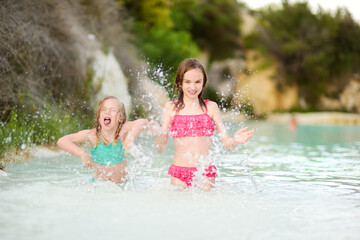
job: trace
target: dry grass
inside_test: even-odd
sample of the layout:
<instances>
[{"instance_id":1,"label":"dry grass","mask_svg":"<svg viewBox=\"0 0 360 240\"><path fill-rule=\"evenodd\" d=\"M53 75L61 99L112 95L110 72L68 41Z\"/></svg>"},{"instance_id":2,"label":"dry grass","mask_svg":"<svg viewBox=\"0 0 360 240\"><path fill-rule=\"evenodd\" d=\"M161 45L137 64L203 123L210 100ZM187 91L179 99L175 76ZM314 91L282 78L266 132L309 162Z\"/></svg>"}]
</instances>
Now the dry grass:
<instances>
[{"instance_id":1,"label":"dry grass","mask_svg":"<svg viewBox=\"0 0 360 240\"><path fill-rule=\"evenodd\" d=\"M0 66L1 85L0 100L0 110L5 110L19 104L32 103L36 105L41 105L45 97L49 100L61 99L64 92L68 93L71 96L75 95L77 89L81 87L82 83L83 77L77 66L76 53L72 46L72 40L67 27L60 15L61 4L51 0L37 0L33 1L21 0L14 1L10 0L4 0L1 6L0 33L0 53L1 57Z\"/></svg>"},{"instance_id":2,"label":"dry grass","mask_svg":"<svg viewBox=\"0 0 360 240\"><path fill-rule=\"evenodd\" d=\"M3 119L11 109L18 105L40 106L47 102L54 103L65 100L82 105L87 93L85 81L86 77L86 67L82 66L79 60L79 50L75 48L76 37L70 31L73 19L90 33L94 34L101 43L105 52L112 46L119 46L123 40L121 22L122 9L115 1L107 0L70 0L66 1L54 0L2 0L0 7L1 16L0 21L0 110Z\"/></svg>"},{"instance_id":3,"label":"dry grass","mask_svg":"<svg viewBox=\"0 0 360 240\"><path fill-rule=\"evenodd\" d=\"M0 127L0 169L3 168L3 154L20 148L22 144L30 145L35 144L52 144L56 139L65 134L89 127L91 113L88 102L91 92L91 80L87 76L87 64L81 56L83 48L79 47L88 34L94 34L103 47L104 51L109 50L110 46L114 46L114 52L119 52L123 40L122 21L122 9L112 0L1 0L0 9Z\"/></svg>"}]
</instances>

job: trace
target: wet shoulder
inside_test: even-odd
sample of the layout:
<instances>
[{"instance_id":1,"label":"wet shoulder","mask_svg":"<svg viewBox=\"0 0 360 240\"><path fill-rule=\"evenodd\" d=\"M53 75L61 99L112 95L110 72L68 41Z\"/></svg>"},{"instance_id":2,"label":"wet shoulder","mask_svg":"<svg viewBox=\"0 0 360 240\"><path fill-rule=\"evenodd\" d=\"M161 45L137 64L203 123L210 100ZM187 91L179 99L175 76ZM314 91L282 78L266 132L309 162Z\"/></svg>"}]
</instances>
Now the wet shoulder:
<instances>
[{"instance_id":1,"label":"wet shoulder","mask_svg":"<svg viewBox=\"0 0 360 240\"><path fill-rule=\"evenodd\" d=\"M175 106L176 101L170 101L166 103L164 107L164 110L166 114L172 118L175 115L176 111L176 104Z\"/></svg>"},{"instance_id":2,"label":"wet shoulder","mask_svg":"<svg viewBox=\"0 0 360 240\"><path fill-rule=\"evenodd\" d=\"M206 106L207 104L208 115L213 118L215 114L216 115L219 111L219 109L217 103L209 100L205 100Z\"/></svg>"},{"instance_id":3,"label":"wet shoulder","mask_svg":"<svg viewBox=\"0 0 360 240\"><path fill-rule=\"evenodd\" d=\"M166 111L167 110L171 110L170 111L174 109L175 107L176 101L170 101L166 103L164 107Z\"/></svg>"},{"instance_id":4,"label":"wet shoulder","mask_svg":"<svg viewBox=\"0 0 360 240\"><path fill-rule=\"evenodd\" d=\"M92 146L96 144L97 141L96 130L94 127L93 129L89 129L88 132L88 139L91 143Z\"/></svg>"},{"instance_id":5,"label":"wet shoulder","mask_svg":"<svg viewBox=\"0 0 360 240\"><path fill-rule=\"evenodd\" d=\"M208 109L208 111L215 110L219 109L218 108L218 107L217 103L209 100L205 100L206 105Z\"/></svg>"},{"instance_id":6,"label":"wet shoulder","mask_svg":"<svg viewBox=\"0 0 360 240\"><path fill-rule=\"evenodd\" d=\"M83 130L83 134L87 135L88 139L90 139L94 137L96 137L96 129L94 128L91 129Z\"/></svg>"},{"instance_id":7,"label":"wet shoulder","mask_svg":"<svg viewBox=\"0 0 360 240\"><path fill-rule=\"evenodd\" d=\"M132 127L132 121L125 121L125 123L123 125L121 130L123 130L123 131L128 129Z\"/></svg>"},{"instance_id":8,"label":"wet shoulder","mask_svg":"<svg viewBox=\"0 0 360 240\"><path fill-rule=\"evenodd\" d=\"M121 128L120 133L119 131L119 135L117 139L121 141L122 142L123 142L127 135L130 130L131 132L131 130L133 126L133 121L126 121Z\"/></svg>"}]
</instances>

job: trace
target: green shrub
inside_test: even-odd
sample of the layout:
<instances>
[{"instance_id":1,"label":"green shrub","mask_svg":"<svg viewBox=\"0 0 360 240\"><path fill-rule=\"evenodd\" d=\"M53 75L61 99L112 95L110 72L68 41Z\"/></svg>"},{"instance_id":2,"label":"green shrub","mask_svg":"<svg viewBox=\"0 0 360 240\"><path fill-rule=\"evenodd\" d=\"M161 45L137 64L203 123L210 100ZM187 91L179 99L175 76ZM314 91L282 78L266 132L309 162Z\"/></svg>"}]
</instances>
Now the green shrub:
<instances>
[{"instance_id":1,"label":"green shrub","mask_svg":"<svg viewBox=\"0 0 360 240\"><path fill-rule=\"evenodd\" d=\"M191 36L188 32L182 31L177 31L169 29L165 29L160 26L154 26L147 32L138 33L138 46L142 49L144 56L150 63L153 70L150 76L153 80L163 85L156 72L161 68L166 75L168 82L172 83L178 66L181 61L187 58L200 56L200 52L196 44L192 41ZM171 85L169 85L168 91L171 89Z\"/></svg>"},{"instance_id":2,"label":"green shrub","mask_svg":"<svg viewBox=\"0 0 360 240\"><path fill-rule=\"evenodd\" d=\"M311 10L306 2L297 3L291 4L287 1L282 1L282 8L274 8L270 7L261 11L259 14L261 29L254 34L248 36L245 40L247 47L254 48L276 57L281 66L280 71L285 74L286 79L288 84L295 83L299 88L299 95L306 99L310 108L314 107L318 99L322 95L335 95L340 93L343 86L345 86L351 74L357 73L360 63L360 46L357 41L360 37L360 25L353 20L349 12L345 9L338 9L335 15L321 10L315 15ZM329 93L327 86L336 85L337 93Z\"/></svg>"},{"instance_id":3,"label":"green shrub","mask_svg":"<svg viewBox=\"0 0 360 240\"><path fill-rule=\"evenodd\" d=\"M194 39L201 49L210 53L210 61L216 60L220 60L237 56L242 48L241 43L240 25L241 23L240 10L243 6L235 0L208 0L204 1L199 1L184 12L190 20L190 31Z\"/></svg>"},{"instance_id":4,"label":"green shrub","mask_svg":"<svg viewBox=\"0 0 360 240\"><path fill-rule=\"evenodd\" d=\"M59 106L50 105L46 105L41 109L37 109L35 106L30 110L24 107L19 107L11 111L8 117L5 121L0 122L0 163L8 161L8 159L4 159L5 152L14 151L18 149L23 149L28 146L44 144L54 144L61 136L88 128L91 128L92 124L92 117L83 110L85 109L69 107L69 104L64 104Z\"/></svg>"},{"instance_id":5,"label":"green shrub","mask_svg":"<svg viewBox=\"0 0 360 240\"><path fill-rule=\"evenodd\" d=\"M128 28L133 31L136 37L136 44L143 54L143 56L150 64L152 71L150 74L151 79L167 86L169 93L172 85L173 79L179 63L183 60L187 58L200 56L200 50L209 53L210 61L217 59L222 59L234 56L238 53L241 47L240 40L240 17L239 12L242 6L235 0L208 0L204 1L188 0L153 0L149 1L145 0L119 0L118 3L125 6L128 11L133 18L133 23L128 25ZM161 69L166 79L167 84L164 84L163 79L158 77L159 69Z\"/></svg>"}]
</instances>

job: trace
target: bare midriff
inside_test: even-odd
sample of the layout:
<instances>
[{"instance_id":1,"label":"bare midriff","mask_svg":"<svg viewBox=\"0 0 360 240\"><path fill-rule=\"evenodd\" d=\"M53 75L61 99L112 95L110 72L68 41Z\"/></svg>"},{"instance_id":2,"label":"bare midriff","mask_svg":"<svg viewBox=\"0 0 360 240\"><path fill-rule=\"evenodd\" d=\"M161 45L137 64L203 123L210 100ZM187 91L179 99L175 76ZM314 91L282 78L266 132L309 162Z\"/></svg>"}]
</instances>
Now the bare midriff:
<instances>
[{"instance_id":1,"label":"bare midriff","mask_svg":"<svg viewBox=\"0 0 360 240\"><path fill-rule=\"evenodd\" d=\"M122 182L126 181L127 175L126 169L127 165L127 160L126 160L122 162L114 165L109 166L105 166L100 164L94 163L94 178L96 179L100 178L104 180L108 180L119 183Z\"/></svg>"},{"instance_id":2,"label":"bare midriff","mask_svg":"<svg viewBox=\"0 0 360 240\"><path fill-rule=\"evenodd\" d=\"M197 167L201 164L210 165L211 163L211 158L210 154L211 146L211 136L202 136L200 137L178 137L174 138L175 149L174 158L173 164L178 166L191 167Z\"/></svg>"}]
</instances>

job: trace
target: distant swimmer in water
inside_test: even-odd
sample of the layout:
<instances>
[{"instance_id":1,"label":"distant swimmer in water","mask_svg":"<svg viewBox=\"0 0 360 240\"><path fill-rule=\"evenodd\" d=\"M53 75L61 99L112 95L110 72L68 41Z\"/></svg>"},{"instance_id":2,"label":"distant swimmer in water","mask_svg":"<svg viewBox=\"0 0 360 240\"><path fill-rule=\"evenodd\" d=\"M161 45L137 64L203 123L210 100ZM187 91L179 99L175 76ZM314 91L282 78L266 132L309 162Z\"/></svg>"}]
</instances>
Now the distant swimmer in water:
<instances>
[{"instance_id":1,"label":"distant swimmer in water","mask_svg":"<svg viewBox=\"0 0 360 240\"><path fill-rule=\"evenodd\" d=\"M292 114L289 122L288 127L292 132L296 132L298 122L297 121L296 115L294 114Z\"/></svg>"},{"instance_id":2,"label":"distant swimmer in water","mask_svg":"<svg viewBox=\"0 0 360 240\"><path fill-rule=\"evenodd\" d=\"M90 167L94 169L94 180L99 178L119 183L123 182L127 180L127 159L129 151L137 136L147 127L152 128L146 119L140 119L133 121L127 121L126 113L124 105L115 97L111 96L102 99L98 104L97 110L95 114L94 128L80 131L76 133L67 135L60 138L57 142L58 146L64 150L80 158L84 167L88 168ZM81 143L87 141L91 144L90 154L75 144Z\"/></svg>"}]
</instances>

